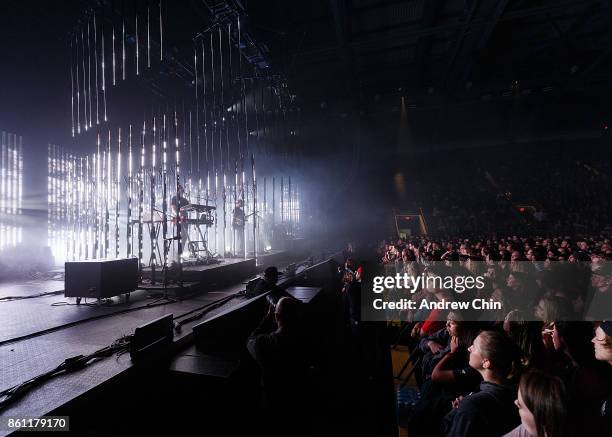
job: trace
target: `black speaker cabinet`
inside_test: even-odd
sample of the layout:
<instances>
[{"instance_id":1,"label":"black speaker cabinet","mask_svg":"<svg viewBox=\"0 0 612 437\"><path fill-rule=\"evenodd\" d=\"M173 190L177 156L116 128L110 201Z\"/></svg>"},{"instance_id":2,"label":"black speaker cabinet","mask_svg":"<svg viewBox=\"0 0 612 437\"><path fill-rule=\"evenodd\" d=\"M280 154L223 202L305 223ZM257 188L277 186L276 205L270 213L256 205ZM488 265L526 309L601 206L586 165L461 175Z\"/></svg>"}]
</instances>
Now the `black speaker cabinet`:
<instances>
[{"instance_id":1,"label":"black speaker cabinet","mask_svg":"<svg viewBox=\"0 0 612 437\"><path fill-rule=\"evenodd\" d=\"M71 262L65 262L65 297L72 297L107 298L119 295L133 291L137 288L138 282L138 258L126 258L124 259L105 259Z\"/></svg>"}]
</instances>

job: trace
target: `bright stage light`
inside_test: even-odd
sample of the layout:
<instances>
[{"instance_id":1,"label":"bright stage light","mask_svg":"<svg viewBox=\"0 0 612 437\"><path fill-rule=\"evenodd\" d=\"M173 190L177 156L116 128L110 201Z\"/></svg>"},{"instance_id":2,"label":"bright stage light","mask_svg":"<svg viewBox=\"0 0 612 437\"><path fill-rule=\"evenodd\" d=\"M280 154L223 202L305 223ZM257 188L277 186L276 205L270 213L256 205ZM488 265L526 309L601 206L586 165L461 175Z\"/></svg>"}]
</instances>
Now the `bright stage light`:
<instances>
[{"instance_id":1,"label":"bright stage light","mask_svg":"<svg viewBox=\"0 0 612 437\"><path fill-rule=\"evenodd\" d=\"M22 230L20 222L20 216L22 211L23 179L22 137L13 134L7 133L2 131L0 134L0 250L10 247L13 247L20 243L22 238Z\"/></svg>"}]
</instances>

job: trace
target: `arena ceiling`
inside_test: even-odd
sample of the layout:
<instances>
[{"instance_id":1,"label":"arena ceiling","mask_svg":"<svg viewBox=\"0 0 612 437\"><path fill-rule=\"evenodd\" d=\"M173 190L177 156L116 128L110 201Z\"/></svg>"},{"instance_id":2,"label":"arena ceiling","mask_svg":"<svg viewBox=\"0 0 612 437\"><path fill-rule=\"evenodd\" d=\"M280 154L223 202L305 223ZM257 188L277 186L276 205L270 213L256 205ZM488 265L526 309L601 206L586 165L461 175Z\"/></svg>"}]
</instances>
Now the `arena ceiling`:
<instances>
[{"instance_id":1,"label":"arena ceiling","mask_svg":"<svg viewBox=\"0 0 612 437\"><path fill-rule=\"evenodd\" d=\"M612 1L602 0L203 0L166 1L164 5L167 59L154 74L144 75L136 85L164 98L173 98L179 93L192 96L193 37L229 10L241 11L243 29L257 47L257 53L250 53L254 62L285 79L299 106L320 108L335 100L347 103L344 108L362 108L360 102L378 102L385 107L390 100L397 106L398 96L405 96L408 108L462 102L577 93L581 96L598 96L612 90ZM51 0L24 1L8 0L2 2L0 55L9 67L2 70L0 95L7 104L1 114L5 120L27 113L32 118L40 111L41 127L50 131L69 115L69 104L62 106L63 112L57 112L58 102L64 102L70 94L68 37L88 9L106 10L106 20L120 20L123 12L157 4L157 0L81 0L74 2ZM57 113L57 119L48 118L50 110Z\"/></svg>"},{"instance_id":2,"label":"arena ceiling","mask_svg":"<svg viewBox=\"0 0 612 437\"><path fill-rule=\"evenodd\" d=\"M400 92L417 100L425 95L440 95L458 98L491 94L540 92L544 89L609 88L612 83L612 1L513 0L315 0L286 2L287 1L252 1L248 3L251 24L269 48L273 60L282 65L290 80L299 87L320 91L321 96L336 92L382 94ZM313 97L318 93L311 91L309 95Z\"/></svg>"}]
</instances>

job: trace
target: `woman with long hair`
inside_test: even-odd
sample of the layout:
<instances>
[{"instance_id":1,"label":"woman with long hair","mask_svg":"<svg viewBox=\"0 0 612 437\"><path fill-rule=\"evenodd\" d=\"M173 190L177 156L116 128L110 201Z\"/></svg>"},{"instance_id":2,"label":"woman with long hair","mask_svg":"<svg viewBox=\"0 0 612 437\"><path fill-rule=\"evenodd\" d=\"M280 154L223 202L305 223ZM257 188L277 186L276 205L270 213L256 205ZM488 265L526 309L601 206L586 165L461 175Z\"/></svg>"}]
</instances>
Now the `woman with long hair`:
<instances>
[{"instance_id":1,"label":"woman with long hair","mask_svg":"<svg viewBox=\"0 0 612 437\"><path fill-rule=\"evenodd\" d=\"M521 421L520 425L503 437L566 437L571 434L567 423L568 411L568 403L565 387L561 379L538 370L531 370L523 375L520 382L517 398L515 402Z\"/></svg>"},{"instance_id":2,"label":"woman with long hair","mask_svg":"<svg viewBox=\"0 0 612 437\"><path fill-rule=\"evenodd\" d=\"M542 322L537 322L527 321L522 312L518 310L513 310L508 313L504 319L503 328L506 333L513 342L517 345L520 350L522 367L527 369L533 367L542 368L546 367L546 353L542 339Z\"/></svg>"}]
</instances>

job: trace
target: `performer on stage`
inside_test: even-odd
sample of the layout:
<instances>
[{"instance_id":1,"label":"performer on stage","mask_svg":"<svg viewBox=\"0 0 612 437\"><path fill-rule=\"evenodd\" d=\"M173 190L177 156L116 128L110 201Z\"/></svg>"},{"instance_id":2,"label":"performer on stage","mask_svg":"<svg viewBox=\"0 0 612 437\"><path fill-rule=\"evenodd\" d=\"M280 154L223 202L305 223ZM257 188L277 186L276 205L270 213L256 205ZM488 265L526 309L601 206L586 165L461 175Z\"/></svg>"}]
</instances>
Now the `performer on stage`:
<instances>
[{"instance_id":1,"label":"performer on stage","mask_svg":"<svg viewBox=\"0 0 612 437\"><path fill-rule=\"evenodd\" d=\"M176 225L180 220L181 226L181 234L182 252L185 253L188 251L187 244L187 240L189 229L188 224L184 221L187 217L187 213L184 208L191 204L184 196L184 189L182 185L179 185L177 191L177 195L173 196L171 200L171 206L174 217L172 222Z\"/></svg>"},{"instance_id":2,"label":"performer on stage","mask_svg":"<svg viewBox=\"0 0 612 437\"><path fill-rule=\"evenodd\" d=\"M237 200L235 209L232 212L232 223L234 238L234 255L242 254L244 250L244 231L246 220L245 212L243 208L244 204L242 199Z\"/></svg>"}]
</instances>

